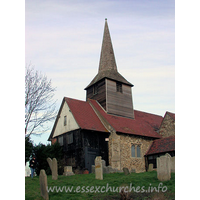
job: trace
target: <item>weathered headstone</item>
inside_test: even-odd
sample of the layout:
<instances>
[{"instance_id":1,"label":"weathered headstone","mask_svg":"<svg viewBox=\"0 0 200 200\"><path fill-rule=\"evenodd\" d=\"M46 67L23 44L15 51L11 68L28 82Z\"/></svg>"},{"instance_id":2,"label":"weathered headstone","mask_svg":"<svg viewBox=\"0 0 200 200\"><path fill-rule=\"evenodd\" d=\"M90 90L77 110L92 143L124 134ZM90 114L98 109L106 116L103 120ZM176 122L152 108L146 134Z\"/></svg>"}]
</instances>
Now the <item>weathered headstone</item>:
<instances>
[{"instance_id":1,"label":"weathered headstone","mask_svg":"<svg viewBox=\"0 0 200 200\"><path fill-rule=\"evenodd\" d=\"M151 164L153 163L149 164L148 171L153 171L153 164Z\"/></svg>"},{"instance_id":2,"label":"weathered headstone","mask_svg":"<svg viewBox=\"0 0 200 200\"><path fill-rule=\"evenodd\" d=\"M47 161L49 165L52 172L52 178L53 180L57 180L58 176L57 160L56 158L53 158L53 161L51 158L47 158Z\"/></svg>"},{"instance_id":3,"label":"weathered headstone","mask_svg":"<svg viewBox=\"0 0 200 200\"><path fill-rule=\"evenodd\" d=\"M40 187L41 195L45 200L49 200L49 196L47 190L47 176L44 169L40 170L39 180L40 182Z\"/></svg>"},{"instance_id":4,"label":"weathered headstone","mask_svg":"<svg viewBox=\"0 0 200 200\"><path fill-rule=\"evenodd\" d=\"M127 168L123 168L123 171L125 175L131 174L130 173L128 168Z\"/></svg>"},{"instance_id":5,"label":"weathered headstone","mask_svg":"<svg viewBox=\"0 0 200 200\"><path fill-rule=\"evenodd\" d=\"M72 170L72 166L66 166L64 167L64 171L63 175L68 176L74 175L74 174Z\"/></svg>"},{"instance_id":6,"label":"weathered headstone","mask_svg":"<svg viewBox=\"0 0 200 200\"><path fill-rule=\"evenodd\" d=\"M175 172L175 156L173 157L171 157L171 172Z\"/></svg>"},{"instance_id":7,"label":"weathered headstone","mask_svg":"<svg viewBox=\"0 0 200 200\"><path fill-rule=\"evenodd\" d=\"M95 159L95 178L101 180L103 180L103 172L102 163L101 156L97 156Z\"/></svg>"},{"instance_id":8,"label":"weathered headstone","mask_svg":"<svg viewBox=\"0 0 200 200\"><path fill-rule=\"evenodd\" d=\"M102 160L102 167L105 167L106 165L106 161L104 160Z\"/></svg>"},{"instance_id":9,"label":"weathered headstone","mask_svg":"<svg viewBox=\"0 0 200 200\"><path fill-rule=\"evenodd\" d=\"M106 168L108 168L108 173L113 173L113 170L111 166L110 165Z\"/></svg>"},{"instance_id":10,"label":"weathered headstone","mask_svg":"<svg viewBox=\"0 0 200 200\"><path fill-rule=\"evenodd\" d=\"M110 172L107 170L109 170L107 166L104 166L103 169L103 173L106 174Z\"/></svg>"},{"instance_id":11,"label":"weathered headstone","mask_svg":"<svg viewBox=\"0 0 200 200\"><path fill-rule=\"evenodd\" d=\"M25 171L25 177L30 177L31 171L29 166L29 162L26 162Z\"/></svg>"},{"instance_id":12,"label":"weathered headstone","mask_svg":"<svg viewBox=\"0 0 200 200\"><path fill-rule=\"evenodd\" d=\"M108 173L110 173L108 171L108 167L106 165L106 161L104 160L102 160L102 162L103 174Z\"/></svg>"},{"instance_id":13,"label":"weathered headstone","mask_svg":"<svg viewBox=\"0 0 200 200\"><path fill-rule=\"evenodd\" d=\"M158 180L162 181L166 181L171 179L171 156L167 153L166 155L159 157L157 157L157 176Z\"/></svg>"},{"instance_id":14,"label":"weathered headstone","mask_svg":"<svg viewBox=\"0 0 200 200\"><path fill-rule=\"evenodd\" d=\"M64 168L64 172L72 172L72 166L65 166Z\"/></svg>"}]
</instances>

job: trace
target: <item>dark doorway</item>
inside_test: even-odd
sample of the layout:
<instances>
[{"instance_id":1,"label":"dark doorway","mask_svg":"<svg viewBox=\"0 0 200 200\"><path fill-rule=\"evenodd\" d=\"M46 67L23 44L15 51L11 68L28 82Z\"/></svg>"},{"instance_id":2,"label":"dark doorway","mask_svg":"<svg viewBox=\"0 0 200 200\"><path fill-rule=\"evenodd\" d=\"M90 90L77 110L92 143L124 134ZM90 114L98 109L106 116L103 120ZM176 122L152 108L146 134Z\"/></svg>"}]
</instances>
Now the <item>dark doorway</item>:
<instances>
[{"instance_id":1,"label":"dark doorway","mask_svg":"<svg viewBox=\"0 0 200 200\"><path fill-rule=\"evenodd\" d=\"M97 150L91 149L93 148L85 147L85 168L87 168L90 174L92 171L92 165L96 164L95 163L95 160L96 156L100 155L99 154L99 151Z\"/></svg>"}]
</instances>

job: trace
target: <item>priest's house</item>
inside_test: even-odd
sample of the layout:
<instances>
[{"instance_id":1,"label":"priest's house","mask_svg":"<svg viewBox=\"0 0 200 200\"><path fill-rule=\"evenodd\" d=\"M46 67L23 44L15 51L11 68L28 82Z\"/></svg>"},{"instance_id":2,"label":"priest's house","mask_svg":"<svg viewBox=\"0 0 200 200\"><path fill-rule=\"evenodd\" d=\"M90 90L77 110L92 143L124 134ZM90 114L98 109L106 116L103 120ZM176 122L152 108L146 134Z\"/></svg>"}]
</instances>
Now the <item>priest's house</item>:
<instances>
[{"instance_id":1,"label":"priest's house","mask_svg":"<svg viewBox=\"0 0 200 200\"><path fill-rule=\"evenodd\" d=\"M126 167L130 170L135 169L137 173L147 170L148 164L153 163L156 169L156 158L166 153L175 156L175 113L166 112L164 117L157 115L136 110L135 111L133 106L132 91L133 84L124 78L118 71L117 67L109 30L107 20L105 20L103 39L98 72L86 88L86 101L65 97L63 99L55 122L48 140L53 144L57 141L62 146L65 153L65 164L73 166L73 170L77 168L82 169L87 168L91 173L91 167L94 163L95 157L100 156L106 161L106 165L120 170Z\"/></svg>"}]
</instances>

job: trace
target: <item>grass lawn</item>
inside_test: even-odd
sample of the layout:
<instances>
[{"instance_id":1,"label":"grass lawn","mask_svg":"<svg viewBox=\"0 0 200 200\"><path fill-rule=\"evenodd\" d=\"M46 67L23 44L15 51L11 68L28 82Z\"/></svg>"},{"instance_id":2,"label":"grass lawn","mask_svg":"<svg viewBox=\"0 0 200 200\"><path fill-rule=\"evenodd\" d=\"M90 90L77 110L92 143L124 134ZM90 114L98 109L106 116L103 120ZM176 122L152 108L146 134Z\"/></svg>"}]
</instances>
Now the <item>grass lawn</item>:
<instances>
[{"instance_id":1,"label":"grass lawn","mask_svg":"<svg viewBox=\"0 0 200 200\"><path fill-rule=\"evenodd\" d=\"M116 199L120 199L122 194L119 193L119 187L126 187L124 191L128 191L132 186L132 191L128 193L128 199L162 199L171 200L175 199L175 173L172 173L170 181L160 182L157 178L157 173L154 171L150 172L138 173L133 173L129 175L125 175L122 173L104 174L104 180L96 180L94 174L83 174L71 176L58 176L58 180L52 180L51 176L47 176L48 188L49 190L51 186L51 191L49 191L49 199L52 200L66 199L70 200L95 199L97 200L102 199L109 199L107 200ZM35 177L32 179L29 177L25 177L25 200L38 200L43 199L40 194L40 190L39 177ZM59 188L63 191L55 191L59 189ZM68 192L65 191L69 188ZM112 192L114 188L115 192ZM154 191L151 192L152 188ZM70 192L69 190L73 190ZM157 192L155 192L156 188ZM159 188L159 194L158 192Z\"/></svg>"}]
</instances>

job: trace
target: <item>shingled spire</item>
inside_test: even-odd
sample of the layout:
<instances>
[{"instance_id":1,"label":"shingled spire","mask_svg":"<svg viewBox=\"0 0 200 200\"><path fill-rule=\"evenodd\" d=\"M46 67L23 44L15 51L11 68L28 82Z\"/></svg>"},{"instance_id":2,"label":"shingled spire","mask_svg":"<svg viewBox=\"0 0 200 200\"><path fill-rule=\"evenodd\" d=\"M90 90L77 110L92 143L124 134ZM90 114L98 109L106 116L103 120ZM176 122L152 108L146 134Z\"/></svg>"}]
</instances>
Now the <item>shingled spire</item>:
<instances>
[{"instance_id":1,"label":"shingled spire","mask_svg":"<svg viewBox=\"0 0 200 200\"><path fill-rule=\"evenodd\" d=\"M86 89L93 85L99 81L104 78L106 78L117 81L123 83L132 87L133 85L129 82L118 72L114 54L114 52L111 39L107 21L107 19L105 19L105 22L103 39L101 53L99 65L99 69L98 73L91 82L85 89Z\"/></svg>"},{"instance_id":2,"label":"shingled spire","mask_svg":"<svg viewBox=\"0 0 200 200\"><path fill-rule=\"evenodd\" d=\"M99 67L99 72L106 70L113 70L117 71L117 68L115 59L114 52L112 44L110 35L108 26L107 19L105 21L104 32L102 45L101 52Z\"/></svg>"}]
</instances>

